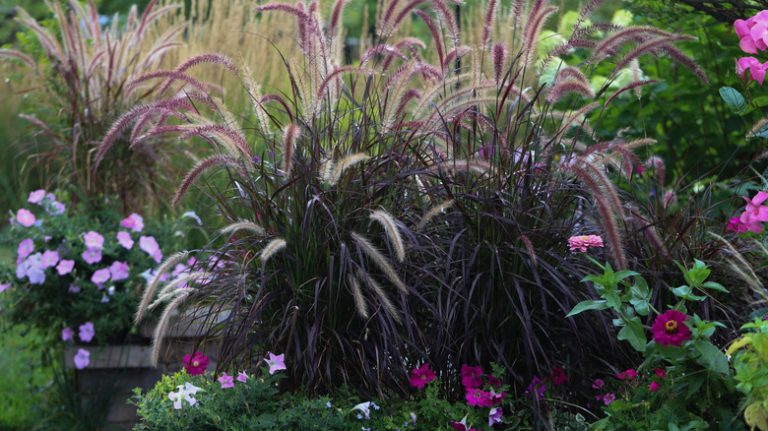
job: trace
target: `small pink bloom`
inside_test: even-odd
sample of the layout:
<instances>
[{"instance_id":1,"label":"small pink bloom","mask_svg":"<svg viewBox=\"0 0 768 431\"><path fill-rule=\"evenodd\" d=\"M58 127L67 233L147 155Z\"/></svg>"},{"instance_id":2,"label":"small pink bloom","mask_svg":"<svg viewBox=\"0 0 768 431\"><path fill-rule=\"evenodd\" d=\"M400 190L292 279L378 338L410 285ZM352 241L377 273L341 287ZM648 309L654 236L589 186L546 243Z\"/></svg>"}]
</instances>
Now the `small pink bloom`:
<instances>
[{"instance_id":1,"label":"small pink bloom","mask_svg":"<svg viewBox=\"0 0 768 431\"><path fill-rule=\"evenodd\" d=\"M286 370L284 354L276 355L268 351L268 357L263 360L268 364L269 368L269 374L272 375L276 372L282 370Z\"/></svg>"},{"instance_id":2,"label":"small pink bloom","mask_svg":"<svg viewBox=\"0 0 768 431\"><path fill-rule=\"evenodd\" d=\"M129 277L129 267L125 262L116 261L110 266L109 270L111 277L114 282L125 280Z\"/></svg>"},{"instance_id":3,"label":"small pink bloom","mask_svg":"<svg viewBox=\"0 0 768 431\"><path fill-rule=\"evenodd\" d=\"M110 269L105 268L95 271L92 275L91 280L94 284L98 285L102 285L110 280L111 276Z\"/></svg>"},{"instance_id":4,"label":"small pink bloom","mask_svg":"<svg viewBox=\"0 0 768 431\"><path fill-rule=\"evenodd\" d=\"M47 250L42 254L41 262L42 268L46 269L52 267L56 266L59 261L60 257L57 251Z\"/></svg>"},{"instance_id":5,"label":"small pink bloom","mask_svg":"<svg viewBox=\"0 0 768 431\"><path fill-rule=\"evenodd\" d=\"M767 222L768 220L768 208L762 205L768 198L768 192L760 191L754 198L750 199L743 197L747 204L745 210L740 217L739 220L749 230L756 233L762 232L762 223Z\"/></svg>"},{"instance_id":6,"label":"small pink bloom","mask_svg":"<svg viewBox=\"0 0 768 431\"><path fill-rule=\"evenodd\" d=\"M183 361L184 368L188 374L193 375L200 375L204 374L207 367L209 363L209 358L198 351L191 355L188 354L184 356Z\"/></svg>"},{"instance_id":7,"label":"small pink bloom","mask_svg":"<svg viewBox=\"0 0 768 431\"><path fill-rule=\"evenodd\" d=\"M555 386L560 386L564 384L568 381L568 376L564 368L560 367L554 367L551 372L550 379Z\"/></svg>"},{"instance_id":8,"label":"small pink bloom","mask_svg":"<svg viewBox=\"0 0 768 431\"><path fill-rule=\"evenodd\" d=\"M74 357L74 361L75 367L79 370L86 368L90 363L90 351L83 349L78 349L78 351Z\"/></svg>"},{"instance_id":9,"label":"small pink bloom","mask_svg":"<svg viewBox=\"0 0 768 431\"><path fill-rule=\"evenodd\" d=\"M155 238L151 236L141 236L139 240L139 248L152 257L158 264L161 259L162 261L162 253L157 242Z\"/></svg>"},{"instance_id":10,"label":"small pink bloom","mask_svg":"<svg viewBox=\"0 0 768 431\"><path fill-rule=\"evenodd\" d=\"M26 209L22 208L17 211L16 219L18 223L25 227L30 227L35 224L36 218L33 213Z\"/></svg>"},{"instance_id":11,"label":"small pink bloom","mask_svg":"<svg viewBox=\"0 0 768 431\"><path fill-rule=\"evenodd\" d=\"M654 381L652 382L651 382L649 386L649 390L652 392L656 392L658 391L660 387L658 383Z\"/></svg>"},{"instance_id":12,"label":"small pink bloom","mask_svg":"<svg viewBox=\"0 0 768 431\"><path fill-rule=\"evenodd\" d=\"M44 200L46 195L46 191L42 189L40 189L30 193L28 198L28 202L34 204L39 204Z\"/></svg>"},{"instance_id":13,"label":"small pink bloom","mask_svg":"<svg viewBox=\"0 0 768 431\"><path fill-rule=\"evenodd\" d=\"M89 264L93 264L98 263L102 260L102 254L100 249L86 249L82 254L83 260Z\"/></svg>"},{"instance_id":14,"label":"small pink bloom","mask_svg":"<svg viewBox=\"0 0 768 431\"><path fill-rule=\"evenodd\" d=\"M71 273L74 267L74 260L61 260L57 266L56 268L59 275L65 275Z\"/></svg>"},{"instance_id":15,"label":"small pink bloom","mask_svg":"<svg viewBox=\"0 0 768 431\"><path fill-rule=\"evenodd\" d=\"M93 231L90 231L82 235L83 236L86 248L94 250L100 250L103 248L104 240L103 236L97 232Z\"/></svg>"},{"instance_id":16,"label":"small pink bloom","mask_svg":"<svg viewBox=\"0 0 768 431\"><path fill-rule=\"evenodd\" d=\"M419 389L423 389L426 385L435 380L436 376L427 363L424 363L422 366L416 369L412 370L409 382L412 387Z\"/></svg>"},{"instance_id":17,"label":"small pink bloom","mask_svg":"<svg viewBox=\"0 0 768 431\"><path fill-rule=\"evenodd\" d=\"M130 249L134 246L134 242L129 233L125 231L119 231L116 235L118 242L122 247L126 249Z\"/></svg>"},{"instance_id":18,"label":"small pink bloom","mask_svg":"<svg viewBox=\"0 0 768 431\"><path fill-rule=\"evenodd\" d=\"M223 373L217 380L220 384L222 389L233 388L234 386L234 381L233 376L226 374L228 373Z\"/></svg>"},{"instance_id":19,"label":"small pink bloom","mask_svg":"<svg viewBox=\"0 0 768 431\"><path fill-rule=\"evenodd\" d=\"M603 388L605 384L603 380L598 378L593 381L592 386L593 389L598 390L603 389Z\"/></svg>"},{"instance_id":20,"label":"small pink bloom","mask_svg":"<svg viewBox=\"0 0 768 431\"><path fill-rule=\"evenodd\" d=\"M72 340L74 336L74 330L70 327L66 327L62 329L61 334L61 340L65 342L68 341Z\"/></svg>"},{"instance_id":21,"label":"small pink bloom","mask_svg":"<svg viewBox=\"0 0 768 431\"><path fill-rule=\"evenodd\" d=\"M239 372L236 378L236 380L243 383L247 382L247 381L249 377L244 371L240 371L242 372Z\"/></svg>"},{"instance_id":22,"label":"small pink bloom","mask_svg":"<svg viewBox=\"0 0 768 431\"><path fill-rule=\"evenodd\" d=\"M139 215L135 213L133 213L119 223L124 228L131 230L135 232L141 232L144 226L143 222L143 218Z\"/></svg>"},{"instance_id":23,"label":"small pink bloom","mask_svg":"<svg viewBox=\"0 0 768 431\"><path fill-rule=\"evenodd\" d=\"M23 240L19 243L17 251L18 255L18 258L20 261L26 259L34 250L34 243L32 239L28 238Z\"/></svg>"},{"instance_id":24,"label":"small pink bloom","mask_svg":"<svg viewBox=\"0 0 768 431\"><path fill-rule=\"evenodd\" d=\"M657 377L661 379L664 379L666 376L666 372L664 368L656 368L654 372Z\"/></svg>"},{"instance_id":25,"label":"small pink bloom","mask_svg":"<svg viewBox=\"0 0 768 431\"><path fill-rule=\"evenodd\" d=\"M84 324L79 326L79 337L81 341L86 343L90 343L95 335L95 331L94 326L92 322L87 322Z\"/></svg>"},{"instance_id":26,"label":"small pink bloom","mask_svg":"<svg viewBox=\"0 0 768 431\"><path fill-rule=\"evenodd\" d=\"M11 287L11 284L9 283L0 283L0 293L4 292L5 291Z\"/></svg>"},{"instance_id":27,"label":"small pink bloom","mask_svg":"<svg viewBox=\"0 0 768 431\"><path fill-rule=\"evenodd\" d=\"M581 235L579 236L573 236L568 239L568 243L570 251L573 252L579 251L582 252L587 252L588 249L594 247L604 247L604 243L601 237L597 235Z\"/></svg>"},{"instance_id":28,"label":"small pink bloom","mask_svg":"<svg viewBox=\"0 0 768 431\"><path fill-rule=\"evenodd\" d=\"M621 380L633 380L637 377L637 373L635 369L627 369L626 371L618 373L616 377Z\"/></svg>"},{"instance_id":29,"label":"small pink bloom","mask_svg":"<svg viewBox=\"0 0 768 431\"><path fill-rule=\"evenodd\" d=\"M738 233L744 233L748 231L748 226L742 224L739 217L734 217L729 220L726 230Z\"/></svg>"},{"instance_id":30,"label":"small pink bloom","mask_svg":"<svg viewBox=\"0 0 768 431\"><path fill-rule=\"evenodd\" d=\"M474 407L493 407L493 402L490 393L476 388L470 388L466 390L466 400L468 405Z\"/></svg>"},{"instance_id":31,"label":"small pink bloom","mask_svg":"<svg viewBox=\"0 0 768 431\"><path fill-rule=\"evenodd\" d=\"M614 393L607 393L602 396L602 401L603 401L605 405L610 405L616 398Z\"/></svg>"},{"instance_id":32,"label":"small pink bloom","mask_svg":"<svg viewBox=\"0 0 768 431\"><path fill-rule=\"evenodd\" d=\"M483 379L484 371L481 366L470 366L466 364L462 364L461 371L462 385L466 388L476 388L480 387L483 383Z\"/></svg>"},{"instance_id":33,"label":"small pink bloom","mask_svg":"<svg viewBox=\"0 0 768 431\"><path fill-rule=\"evenodd\" d=\"M651 328L653 334L653 338L657 344L665 346L679 346L685 341L691 339L691 332L685 323L688 316L685 314L676 310L669 310L664 313L657 316Z\"/></svg>"}]
</instances>

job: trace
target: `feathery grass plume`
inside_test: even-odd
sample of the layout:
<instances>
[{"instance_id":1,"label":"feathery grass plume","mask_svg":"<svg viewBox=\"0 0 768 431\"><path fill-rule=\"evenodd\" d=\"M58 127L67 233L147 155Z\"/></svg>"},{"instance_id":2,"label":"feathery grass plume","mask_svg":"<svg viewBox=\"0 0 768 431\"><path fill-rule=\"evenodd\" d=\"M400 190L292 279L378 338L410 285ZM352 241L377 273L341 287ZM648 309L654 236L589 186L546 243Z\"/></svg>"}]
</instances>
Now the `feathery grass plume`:
<instances>
[{"instance_id":1,"label":"feathery grass plume","mask_svg":"<svg viewBox=\"0 0 768 431\"><path fill-rule=\"evenodd\" d=\"M357 312L364 319L368 319L369 315L366 301L362 293L359 281L356 276L351 273L347 275L348 283L350 287Z\"/></svg>"},{"instance_id":2,"label":"feathery grass plume","mask_svg":"<svg viewBox=\"0 0 768 431\"><path fill-rule=\"evenodd\" d=\"M10 58L14 58L19 60L26 64L29 67L35 69L36 65L35 61L29 56L19 51L11 49L0 49L0 57Z\"/></svg>"},{"instance_id":3,"label":"feathery grass plume","mask_svg":"<svg viewBox=\"0 0 768 431\"><path fill-rule=\"evenodd\" d=\"M659 185L664 185L666 177L666 168L665 163L662 158L656 156L652 156L648 158L644 164L647 168L652 169L655 178Z\"/></svg>"},{"instance_id":4,"label":"feathery grass plume","mask_svg":"<svg viewBox=\"0 0 768 431\"><path fill-rule=\"evenodd\" d=\"M667 32L657 28L649 26L631 26L627 27L623 27L601 40L598 44L594 46L591 59L596 62L614 54L622 44L631 41L652 39L657 37L670 38L675 37L674 33Z\"/></svg>"},{"instance_id":5,"label":"feathery grass plume","mask_svg":"<svg viewBox=\"0 0 768 431\"><path fill-rule=\"evenodd\" d=\"M166 307L163 311L154 332L153 337L151 356L151 363L153 367L157 366L159 361L162 345L173 315L181 304L186 300L190 293L190 289L181 291Z\"/></svg>"},{"instance_id":6,"label":"feathery grass plume","mask_svg":"<svg viewBox=\"0 0 768 431\"><path fill-rule=\"evenodd\" d=\"M537 43L541 32L548 18L559 9L553 6L542 6L542 2L536 2L529 12L528 19L525 26L523 36L523 43L524 63L529 66L532 65L536 55Z\"/></svg>"},{"instance_id":7,"label":"feathery grass plume","mask_svg":"<svg viewBox=\"0 0 768 431\"><path fill-rule=\"evenodd\" d=\"M369 219L379 222L385 230L386 235L393 247L398 261L402 263L405 259L405 247L394 217L386 211L380 209L372 212Z\"/></svg>"},{"instance_id":8,"label":"feathery grass plume","mask_svg":"<svg viewBox=\"0 0 768 431\"><path fill-rule=\"evenodd\" d=\"M349 234L355 243L363 253L371 259L393 285L402 293L407 295L409 292L405 284L398 275L387 259L367 238L353 231Z\"/></svg>"},{"instance_id":9,"label":"feathery grass plume","mask_svg":"<svg viewBox=\"0 0 768 431\"><path fill-rule=\"evenodd\" d=\"M497 6L497 0L488 0L488 3L484 20L481 40L483 47L487 47L489 42L495 18Z\"/></svg>"},{"instance_id":10,"label":"feathery grass plume","mask_svg":"<svg viewBox=\"0 0 768 431\"><path fill-rule=\"evenodd\" d=\"M179 287L186 285L189 281L193 279L193 275L189 273L180 274L169 282L158 292L157 297L147 308L148 311L153 310L161 304L171 299L185 290Z\"/></svg>"},{"instance_id":11,"label":"feathery grass plume","mask_svg":"<svg viewBox=\"0 0 768 431\"><path fill-rule=\"evenodd\" d=\"M442 65L443 69L448 68L446 67L455 61L460 59L472 51L471 47L465 46L460 46L453 49L448 52Z\"/></svg>"},{"instance_id":12,"label":"feathery grass plume","mask_svg":"<svg viewBox=\"0 0 768 431\"><path fill-rule=\"evenodd\" d=\"M341 22L344 8L345 8L349 1L350 0L336 0L331 10L331 16L329 24L329 33L331 34L335 33L336 28L338 28Z\"/></svg>"},{"instance_id":13,"label":"feathery grass plume","mask_svg":"<svg viewBox=\"0 0 768 431\"><path fill-rule=\"evenodd\" d=\"M345 157L336 163L332 163L325 169L331 173L327 179L328 184L333 186L337 184L346 170L362 162L369 160L371 158L367 154L361 153L356 153Z\"/></svg>"},{"instance_id":14,"label":"feathery grass plume","mask_svg":"<svg viewBox=\"0 0 768 431\"><path fill-rule=\"evenodd\" d=\"M300 132L300 127L292 123L285 127L283 137L283 170L286 176L290 176L293 163L293 156L296 142L298 139Z\"/></svg>"},{"instance_id":15,"label":"feathery grass plume","mask_svg":"<svg viewBox=\"0 0 768 431\"><path fill-rule=\"evenodd\" d=\"M258 225L253 222L246 220L241 220L243 221L236 222L229 225L219 231L223 235L228 235L233 234L239 231L245 230L253 233L259 236L264 236L265 232L264 228Z\"/></svg>"},{"instance_id":16,"label":"feathery grass plume","mask_svg":"<svg viewBox=\"0 0 768 431\"><path fill-rule=\"evenodd\" d=\"M193 87L199 91L204 93L210 91L211 85L202 82L184 73L173 71L155 71L140 76L129 82L126 87L126 91L130 94L141 84L145 82L161 78L166 78L169 82L169 86L177 81L181 81L184 83ZM183 85L180 89L183 89Z\"/></svg>"},{"instance_id":17,"label":"feathery grass plume","mask_svg":"<svg viewBox=\"0 0 768 431\"><path fill-rule=\"evenodd\" d=\"M648 80L642 80L633 82L623 86L614 92L606 101L603 105L602 111L608 108L609 105L618 97L622 94L627 91L638 89L646 85L657 83L659 81L650 79Z\"/></svg>"},{"instance_id":18,"label":"feathery grass plume","mask_svg":"<svg viewBox=\"0 0 768 431\"><path fill-rule=\"evenodd\" d=\"M284 239L280 238L274 238L263 248L259 256L262 266L266 265L266 264L272 256L286 247L287 243Z\"/></svg>"},{"instance_id":19,"label":"feathery grass plume","mask_svg":"<svg viewBox=\"0 0 768 431\"><path fill-rule=\"evenodd\" d=\"M444 202L429 209L427 213L420 219L416 226L416 230L421 230L433 219L439 215L443 214L447 211L454 205L455 201L453 200L448 200Z\"/></svg>"},{"instance_id":20,"label":"feathery grass plume","mask_svg":"<svg viewBox=\"0 0 768 431\"><path fill-rule=\"evenodd\" d=\"M534 266L538 266L538 258L533 245L529 237L525 235L521 234L520 238L524 245Z\"/></svg>"},{"instance_id":21,"label":"feathery grass plume","mask_svg":"<svg viewBox=\"0 0 768 431\"><path fill-rule=\"evenodd\" d=\"M177 264L183 261L189 256L189 252L183 251L175 254L167 258L163 264L159 267L145 289L135 315L134 318L134 322L138 324L144 319L149 305L152 300L161 281L162 276L168 272Z\"/></svg>"},{"instance_id":22,"label":"feathery grass plume","mask_svg":"<svg viewBox=\"0 0 768 431\"><path fill-rule=\"evenodd\" d=\"M670 45L666 45L661 48L662 51L682 65L690 70L705 84L709 84L709 79L706 73L693 58L685 54L679 49Z\"/></svg>"},{"instance_id":23,"label":"feathery grass plume","mask_svg":"<svg viewBox=\"0 0 768 431\"><path fill-rule=\"evenodd\" d=\"M440 32L437 26L428 14L420 10L416 10L415 14L421 18L421 19L426 25L434 42L434 47L437 52L439 64L443 67L444 63L445 54L444 53L443 44L441 40Z\"/></svg>"},{"instance_id":24,"label":"feathery grass plume","mask_svg":"<svg viewBox=\"0 0 768 431\"><path fill-rule=\"evenodd\" d=\"M585 97L590 98L594 97L594 92L590 84L574 79L566 79L564 80L558 80L554 86L550 90L546 100L550 103L555 103L563 98L567 94L574 93L579 94Z\"/></svg>"},{"instance_id":25,"label":"feathery grass plume","mask_svg":"<svg viewBox=\"0 0 768 431\"><path fill-rule=\"evenodd\" d=\"M614 69L612 76L616 76L619 72L621 70L627 67L634 60L645 54L654 54L654 51L658 49L670 46L670 42L677 42L685 40L693 40L692 37L684 35L675 35L670 37L662 37L644 42L639 44L633 49L623 56L617 63Z\"/></svg>"},{"instance_id":26,"label":"feathery grass plume","mask_svg":"<svg viewBox=\"0 0 768 431\"><path fill-rule=\"evenodd\" d=\"M178 188L172 201L172 205L177 205L188 191L189 189L200 176L208 170L214 167L220 167L224 166L235 167L239 166L238 160L232 157L219 155L213 155L215 156L210 156L200 161L188 172Z\"/></svg>"},{"instance_id":27,"label":"feathery grass plume","mask_svg":"<svg viewBox=\"0 0 768 431\"><path fill-rule=\"evenodd\" d=\"M402 320L396 308L382 287L371 277L366 272L359 268L357 272L357 277L362 280L372 289L387 312L397 323L402 324Z\"/></svg>"},{"instance_id":28,"label":"feathery grass plume","mask_svg":"<svg viewBox=\"0 0 768 431\"><path fill-rule=\"evenodd\" d=\"M228 57L224 55L215 53L204 53L190 58L175 68L172 72L180 73L182 74L188 70L203 64L213 64L223 66L225 70L229 71L236 75L240 72L234 62ZM172 85L174 78L170 78L163 83L160 91L164 92Z\"/></svg>"},{"instance_id":29,"label":"feathery grass plume","mask_svg":"<svg viewBox=\"0 0 768 431\"><path fill-rule=\"evenodd\" d=\"M507 51L504 45L500 43L493 44L492 51L493 62L494 78L496 83L500 83L503 77L503 70L507 55Z\"/></svg>"},{"instance_id":30,"label":"feathery grass plume","mask_svg":"<svg viewBox=\"0 0 768 431\"><path fill-rule=\"evenodd\" d=\"M224 147L229 150L230 156L235 157L242 155L251 158L251 150L242 133L228 126L216 124L204 124L191 127L179 137L183 141L193 136L210 137L216 137L221 138L221 141L225 143Z\"/></svg>"}]
</instances>

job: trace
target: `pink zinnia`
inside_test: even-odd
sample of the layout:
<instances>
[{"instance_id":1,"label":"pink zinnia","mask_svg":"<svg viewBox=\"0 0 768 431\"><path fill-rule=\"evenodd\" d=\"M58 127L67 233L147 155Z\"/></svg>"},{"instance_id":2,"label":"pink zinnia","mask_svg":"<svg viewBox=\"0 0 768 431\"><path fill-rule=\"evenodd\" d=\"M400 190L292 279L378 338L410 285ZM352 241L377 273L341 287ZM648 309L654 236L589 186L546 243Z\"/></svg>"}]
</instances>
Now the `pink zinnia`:
<instances>
[{"instance_id":1,"label":"pink zinnia","mask_svg":"<svg viewBox=\"0 0 768 431\"><path fill-rule=\"evenodd\" d=\"M184 356L183 361L184 368L188 374L193 375L199 375L204 374L207 367L209 363L209 358L198 351L191 355L188 354Z\"/></svg>"},{"instance_id":2,"label":"pink zinnia","mask_svg":"<svg viewBox=\"0 0 768 431\"><path fill-rule=\"evenodd\" d=\"M691 339L691 332L685 323L688 316L685 314L676 310L669 310L657 317L652 325L653 338L659 345L668 346L679 346L685 341Z\"/></svg>"},{"instance_id":3,"label":"pink zinnia","mask_svg":"<svg viewBox=\"0 0 768 431\"><path fill-rule=\"evenodd\" d=\"M597 235L581 235L579 236L573 236L568 239L568 243L570 251L573 252L579 251L582 252L587 252L588 249L594 247L604 247L604 243L601 237Z\"/></svg>"},{"instance_id":4,"label":"pink zinnia","mask_svg":"<svg viewBox=\"0 0 768 431\"><path fill-rule=\"evenodd\" d=\"M35 224L36 220L34 214L25 208L22 208L17 211L16 219L22 226L26 227L30 227Z\"/></svg>"},{"instance_id":5,"label":"pink zinnia","mask_svg":"<svg viewBox=\"0 0 768 431\"><path fill-rule=\"evenodd\" d=\"M423 389L426 385L435 380L436 376L427 363L426 363L416 369L412 370L409 382L412 387L419 389Z\"/></svg>"},{"instance_id":6,"label":"pink zinnia","mask_svg":"<svg viewBox=\"0 0 768 431\"><path fill-rule=\"evenodd\" d=\"M228 373L223 373L217 380L220 384L222 389L233 388L234 386L234 380L233 376L226 374Z\"/></svg>"},{"instance_id":7,"label":"pink zinnia","mask_svg":"<svg viewBox=\"0 0 768 431\"><path fill-rule=\"evenodd\" d=\"M650 392L656 392L658 391L660 387L658 383L654 381L650 383L649 388Z\"/></svg>"},{"instance_id":8,"label":"pink zinnia","mask_svg":"<svg viewBox=\"0 0 768 431\"><path fill-rule=\"evenodd\" d=\"M475 388L469 388L466 392L466 400L468 405L474 407L493 407L493 401L489 392L485 391Z\"/></svg>"},{"instance_id":9,"label":"pink zinnia","mask_svg":"<svg viewBox=\"0 0 768 431\"><path fill-rule=\"evenodd\" d=\"M466 364L462 364L461 371L462 383L465 388L476 388L480 387L483 383L482 377L484 373L482 367L478 366L469 366Z\"/></svg>"}]
</instances>

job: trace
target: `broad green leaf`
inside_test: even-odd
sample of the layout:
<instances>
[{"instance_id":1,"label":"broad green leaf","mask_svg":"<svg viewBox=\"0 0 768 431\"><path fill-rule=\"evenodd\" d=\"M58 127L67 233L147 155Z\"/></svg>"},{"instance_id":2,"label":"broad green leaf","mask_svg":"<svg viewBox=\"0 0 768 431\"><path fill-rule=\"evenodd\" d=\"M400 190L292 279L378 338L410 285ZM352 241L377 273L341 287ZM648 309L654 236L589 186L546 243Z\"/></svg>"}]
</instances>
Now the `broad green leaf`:
<instances>
[{"instance_id":1,"label":"broad green leaf","mask_svg":"<svg viewBox=\"0 0 768 431\"><path fill-rule=\"evenodd\" d=\"M620 340L628 341L632 347L637 351L644 352L646 348L647 341L643 327L639 318L635 317L627 321L624 327L619 332L617 338Z\"/></svg>"},{"instance_id":2,"label":"broad green leaf","mask_svg":"<svg viewBox=\"0 0 768 431\"><path fill-rule=\"evenodd\" d=\"M709 341L699 341L694 344L695 349L699 352L701 356L697 360L700 364L717 373L725 375L729 374L729 367L727 358L723 352Z\"/></svg>"},{"instance_id":3,"label":"broad green leaf","mask_svg":"<svg viewBox=\"0 0 768 431\"><path fill-rule=\"evenodd\" d=\"M634 298L630 300L630 304L634 307L635 312L639 315L643 316L647 316L650 311L650 307L649 302L645 299L638 299Z\"/></svg>"},{"instance_id":4,"label":"broad green leaf","mask_svg":"<svg viewBox=\"0 0 768 431\"><path fill-rule=\"evenodd\" d=\"M731 87L724 86L720 88L719 92L727 107L733 112L737 114L743 113L747 108L746 100L740 92L735 89Z\"/></svg>"},{"instance_id":5,"label":"broad green leaf","mask_svg":"<svg viewBox=\"0 0 768 431\"><path fill-rule=\"evenodd\" d=\"M706 282L701 286L709 290L712 290L724 293L729 293L729 292L725 287L720 284L716 282L710 281Z\"/></svg>"},{"instance_id":6,"label":"broad green leaf","mask_svg":"<svg viewBox=\"0 0 768 431\"><path fill-rule=\"evenodd\" d=\"M605 300L589 300L578 303L565 317L570 317L581 313L585 311L592 310L604 310L608 308L608 306Z\"/></svg>"}]
</instances>

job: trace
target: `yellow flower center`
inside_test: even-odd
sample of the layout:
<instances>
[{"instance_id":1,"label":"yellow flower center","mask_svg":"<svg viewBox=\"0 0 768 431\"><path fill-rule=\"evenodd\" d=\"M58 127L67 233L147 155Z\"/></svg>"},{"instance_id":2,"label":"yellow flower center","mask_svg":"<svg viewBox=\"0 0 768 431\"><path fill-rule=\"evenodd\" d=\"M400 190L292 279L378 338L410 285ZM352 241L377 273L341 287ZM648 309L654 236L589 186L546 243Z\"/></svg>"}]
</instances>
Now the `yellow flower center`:
<instances>
[{"instance_id":1,"label":"yellow flower center","mask_svg":"<svg viewBox=\"0 0 768 431\"><path fill-rule=\"evenodd\" d=\"M192 363L192 364L194 367L198 367L199 365L199 361L195 360Z\"/></svg>"},{"instance_id":2,"label":"yellow flower center","mask_svg":"<svg viewBox=\"0 0 768 431\"><path fill-rule=\"evenodd\" d=\"M670 320L665 323L665 329L667 333L673 333L678 327L678 322L674 320Z\"/></svg>"}]
</instances>

